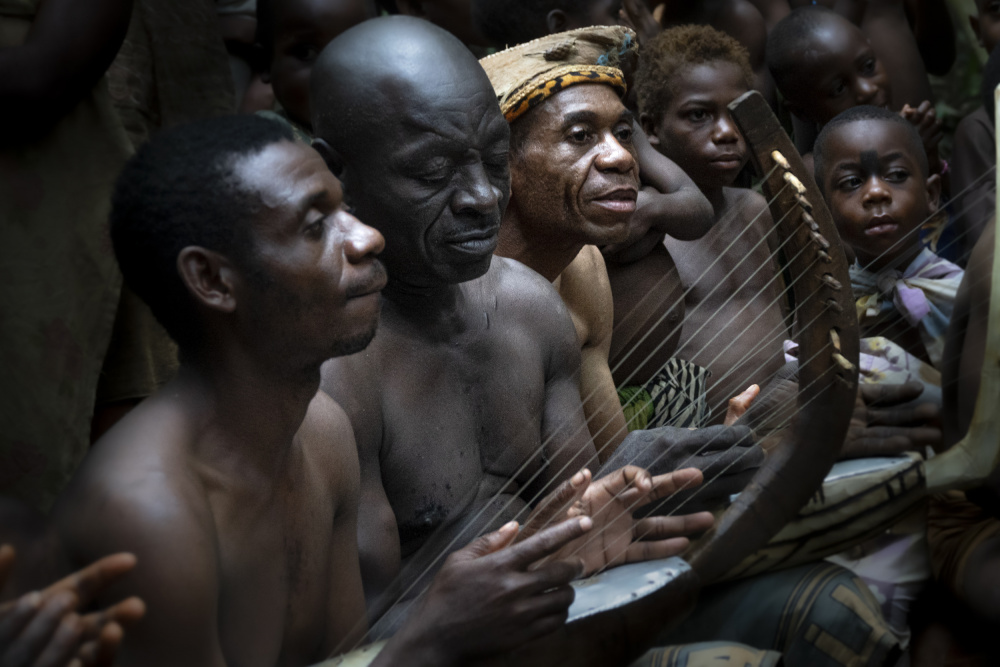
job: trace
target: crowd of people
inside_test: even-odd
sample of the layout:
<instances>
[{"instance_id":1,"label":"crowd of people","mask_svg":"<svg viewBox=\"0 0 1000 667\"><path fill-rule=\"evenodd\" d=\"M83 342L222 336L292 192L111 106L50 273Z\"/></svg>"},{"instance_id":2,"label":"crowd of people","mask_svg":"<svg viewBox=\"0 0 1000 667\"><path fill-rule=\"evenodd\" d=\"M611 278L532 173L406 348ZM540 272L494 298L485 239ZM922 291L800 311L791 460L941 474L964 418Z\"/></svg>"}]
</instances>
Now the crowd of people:
<instances>
[{"instance_id":1,"label":"crowd of people","mask_svg":"<svg viewBox=\"0 0 1000 667\"><path fill-rule=\"evenodd\" d=\"M578 580L622 565L684 555L766 463L797 414L799 338L810 323L797 318L791 261L729 104L756 90L790 134L840 233L825 246L848 261L860 343L857 396L839 459L931 458L962 440L973 420L986 348L993 265L996 149L993 91L1000 82L1000 3L983 0L665 0L17 0L0 0L0 100L9 120L0 140L0 666L304 666L351 655L373 665L490 665L524 646L561 636ZM981 488L943 492L820 560L707 584L683 621L665 620L654 646L635 647L636 666L915 666L997 664L1000 648L989 640L1000 624L1000 476L998 471Z\"/></svg>"}]
</instances>

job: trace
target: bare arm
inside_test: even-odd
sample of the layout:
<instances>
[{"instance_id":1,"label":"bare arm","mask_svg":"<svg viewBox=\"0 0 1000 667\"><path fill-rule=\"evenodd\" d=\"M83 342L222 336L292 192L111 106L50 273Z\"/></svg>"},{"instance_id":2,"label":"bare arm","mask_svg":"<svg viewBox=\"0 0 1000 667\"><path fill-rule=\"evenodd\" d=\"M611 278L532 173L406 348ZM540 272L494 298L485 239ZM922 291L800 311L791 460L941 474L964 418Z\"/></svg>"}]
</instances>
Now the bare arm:
<instances>
[{"instance_id":1,"label":"bare arm","mask_svg":"<svg viewBox=\"0 0 1000 667\"><path fill-rule=\"evenodd\" d=\"M135 595L147 603L146 618L127 634L115 664L119 667L189 665L193 667L225 667L225 662L218 636L220 582L217 573L219 555L214 534L204 514L179 494L165 492L165 486L156 480L130 485L126 493L118 489L91 489L87 495L72 495L57 506L55 520L71 558L77 563L90 562L106 554L123 551L135 554L141 565L97 598L100 605Z\"/></svg>"},{"instance_id":2,"label":"bare arm","mask_svg":"<svg viewBox=\"0 0 1000 667\"><path fill-rule=\"evenodd\" d=\"M600 252L593 246L585 246L578 256L562 273L559 280L559 293L570 312L581 346L580 392L588 426L601 463L608 459L625 437L627 430L623 413L609 366L609 357L613 327L614 304L605 264Z\"/></svg>"},{"instance_id":3,"label":"bare arm","mask_svg":"<svg viewBox=\"0 0 1000 667\"><path fill-rule=\"evenodd\" d=\"M80 2L76 0L43 0L23 45L0 49L0 105L4 110L4 128L0 144L6 144L27 134L33 137L48 130L56 121L70 111L103 75L118 52L128 27L132 4L132 0L98 0L94 2Z\"/></svg>"},{"instance_id":4,"label":"bare arm","mask_svg":"<svg viewBox=\"0 0 1000 667\"><path fill-rule=\"evenodd\" d=\"M685 172L671 160L657 151L651 144L639 125L635 124L634 140L640 167L640 177L644 185L652 186L658 194L645 201L634 213L632 226L665 233L680 240L692 240L700 238L710 229L714 218L714 212L708 200Z\"/></svg>"},{"instance_id":5,"label":"bare arm","mask_svg":"<svg viewBox=\"0 0 1000 667\"><path fill-rule=\"evenodd\" d=\"M903 0L870 0L867 6L861 26L886 69L892 83L893 98L892 107L899 110L905 103L917 108L925 100L933 102L933 95L927 74L916 40L907 20Z\"/></svg>"}]
</instances>

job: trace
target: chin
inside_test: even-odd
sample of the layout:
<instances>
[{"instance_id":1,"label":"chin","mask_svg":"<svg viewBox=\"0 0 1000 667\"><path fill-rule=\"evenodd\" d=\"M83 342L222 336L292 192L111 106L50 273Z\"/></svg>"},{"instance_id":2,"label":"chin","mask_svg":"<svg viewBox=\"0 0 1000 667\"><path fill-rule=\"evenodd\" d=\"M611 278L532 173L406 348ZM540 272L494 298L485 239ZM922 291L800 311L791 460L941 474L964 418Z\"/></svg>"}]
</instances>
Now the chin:
<instances>
[{"instance_id":1,"label":"chin","mask_svg":"<svg viewBox=\"0 0 1000 667\"><path fill-rule=\"evenodd\" d=\"M363 350L369 345L376 335L378 324L378 316L372 322L367 330L362 331L340 339L334 344L331 356L335 357L352 355Z\"/></svg>"},{"instance_id":2,"label":"chin","mask_svg":"<svg viewBox=\"0 0 1000 667\"><path fill-rule=\"evenodd\" d=\"M446 277L448 283L455 284L464 283L482 277L488 272L492 262L493 254L491 253L478 260L473 262L451 265L447 276Z\"/></svg>"}]
</instances>

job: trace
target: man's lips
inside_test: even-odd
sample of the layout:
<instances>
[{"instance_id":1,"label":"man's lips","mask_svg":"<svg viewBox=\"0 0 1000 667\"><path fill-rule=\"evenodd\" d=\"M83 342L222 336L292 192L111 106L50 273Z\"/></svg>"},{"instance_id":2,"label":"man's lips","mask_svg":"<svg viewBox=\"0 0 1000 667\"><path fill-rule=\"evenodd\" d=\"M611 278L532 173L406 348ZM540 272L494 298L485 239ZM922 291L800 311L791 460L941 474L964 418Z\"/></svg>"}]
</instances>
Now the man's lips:
<instances>
[{"instance_id":1,"label":"man's lips","mask_svg":"<svg viewBox=\"0 0 1000 667\"><path fill-rule=\"evenodd\" d=\"M891 216L884 215L880 215L872 218L866 225L864 230L865 236L879 236L892 234L898 229L899 225Z\"/></svg>"},{"instance_id":2,"label":"man's lips","mask_svg":"<svg viewBox=\"0 0 1000 667\"><path fill-rule=\"evenodd\" d=\"M635 211L638 192L636 188L631 186L627 186L614 189L591 199L594 203L601 207L614 212L630 213Z\"/></svg>"},{"instance_id":3,"label":"man's lips","mask_svg":"<svg viewBox=\"0 0 1000 667\"><path fill-rule=\"evenodd\" d=\"M387 285L387 273L381 261L375 260L367 277L361 282L353 286L348 290L346 295L348 299L359 298L380 292Z\"/></svg>"},{"instance_id":4,"label":"man's lips","mask_svg":"<svg viewBox=\"0 0 1000 667\"><path fill-rule=\"evenodd\" d=\"M448 245L460 250L477 255L491 253L495 250L498 240L499 228L492 228L487 230L479 230L463 234L448 237L445 241Z\"/></svg>"}]
</instances>

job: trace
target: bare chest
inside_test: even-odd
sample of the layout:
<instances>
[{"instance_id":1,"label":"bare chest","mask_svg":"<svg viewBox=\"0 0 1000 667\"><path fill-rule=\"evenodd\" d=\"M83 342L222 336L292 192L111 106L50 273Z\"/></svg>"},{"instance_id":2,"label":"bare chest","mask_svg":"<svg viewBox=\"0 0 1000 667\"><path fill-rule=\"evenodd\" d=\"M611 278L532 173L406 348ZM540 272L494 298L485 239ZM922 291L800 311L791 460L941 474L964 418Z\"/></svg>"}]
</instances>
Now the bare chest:
<instances>
[{"instance_id":1,"label":"bare chest","mask_svg":"<svg viewBox=\"0 0 1000 667\"><path fill-rule=\"evenodd\" d=\"M502 335L482 334L448 346L414 344L392 358L382 377L382 436L380 459L383 487L395 514L402 544L419 540L451 517L463 513L482 496L485 487L512 480L517 484L524 483L543 463L536 453L541 443L541 421L545 398L545 373L543 356L538 342L509 330Z\"/></svg>"},{"instance_id":2,"label":"bare chest","mask_svg":"<svg viewBox=\"0 0 1000 667\"><path fill-rule=\"evenodd\" d=\"M290 497L258 503L244 502L216 509L220 579L218 623L221 645L229 665L299 665L315 662L325 643L328 606L334 582L330 569L334 512L333 503L302 502L309 493L304 489Z\"/></svg>"}]
</instances>

